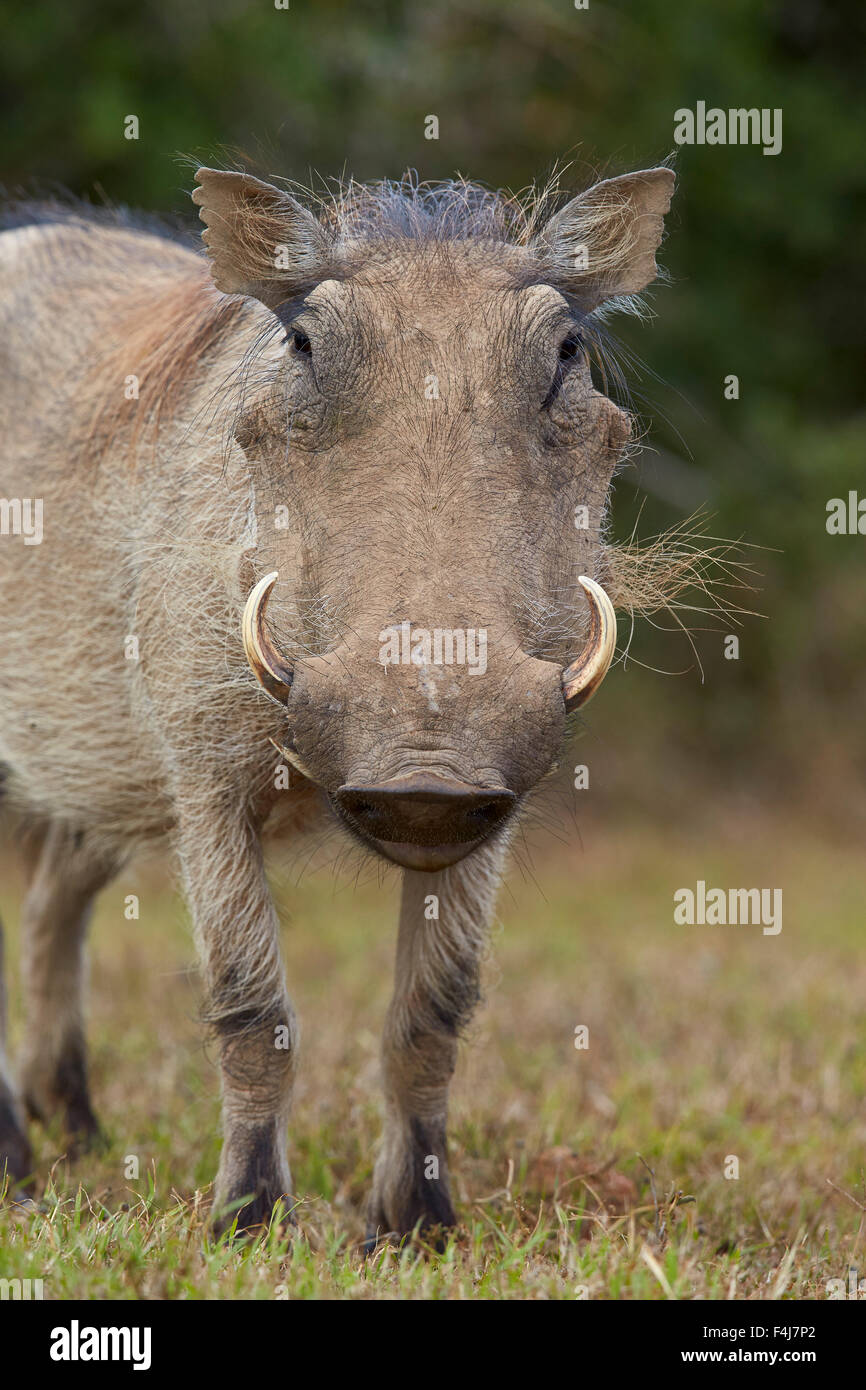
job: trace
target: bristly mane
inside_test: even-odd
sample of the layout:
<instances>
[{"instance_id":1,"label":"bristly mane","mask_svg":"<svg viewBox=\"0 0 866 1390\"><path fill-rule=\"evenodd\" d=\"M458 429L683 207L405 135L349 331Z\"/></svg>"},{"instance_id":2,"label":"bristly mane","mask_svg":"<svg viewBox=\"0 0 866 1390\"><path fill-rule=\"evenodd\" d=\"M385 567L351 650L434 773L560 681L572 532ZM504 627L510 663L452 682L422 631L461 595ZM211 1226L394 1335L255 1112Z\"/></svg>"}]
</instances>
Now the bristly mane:
<instances>
[{"instance_id":1,"label":"bristly mane","mask_svg":"<svg viewBox=\"0 0 866 1390\"><path fill-rule=\"evenodd\" d=\"M90 367L96 406L87 430L90 446L105 447L130 425L135 437L177 406L207 360L244 313L244 301L222 295L213 288L197 225L132 211L123 205L99 206L65 195L34 199L10 198L0 209L0 230L56 226L91 232L116 230L142 237L142 252L154 268L148 285L130 286L113 326L112 338ZM291 186L313 208L336 241L357 249L404 241L433 245L451 241L522 245L529 239L543 207L549 204L551 189L533 191L521 198L460 179L423 184L410 172L399 181L383 180L365 185L354 180L329 182L326 193ZM132 410L123 396L123 380L133 375L142 383L142 397ZM169 247L195 253L197 260L165 253ZM45 276L59 274L59 267L46 261ZM110 240L100 246L101 255L111 257ZM76 250L82 260L88 253L85 239ZM116 390L106 393L105 380L117 382Z\"/></svg>"},{"instance_id":2,"label":"bristly mane","mask_svg":"<svg viewBox=\"0 0 866 1390\"><path fill-rule=\"evenodd\" d=\"M0 214L0 227L61 226L93 231L116 229L142 238L142 252L152 264L151 283L130 288L100 359L92 363L93 381L115 379L119 388L107 398L104 386L95 388L93 399L100 402L87 431L91 444L106 444L129 423L136 435L176 405L244 311L243 301L221 295L212 286L200 238L191 224L133 212L123 206L98 207L69 197L10 201ZM399 179L361 183L353 179L326 181L318 191L277 179L311 207L350 261L379 254L404 242L438 249L448 243L527 248L541 226L566 197L555 179L515 194L460 178L423 183L412 170ZM604 377L627 405L627 393L614 348L595 313L588 327ZM148 386L133 412L123 398L122 382L133 375ZM514 270L521 283L531 284L541 278L528 255L525 270ZM195 252L198 261L166 252L168 248ZM616 307L635 311L638 301L623 301ZM46 276L59 272L46 264ZM107 241L100 254L111 255ZM260 347L273 335L263 333ZM84 242L78 254L87 255Z\"/></svg>"},{"instance_id":3,"label":"bristly mane","mask_svg":"<svg viewBox=\"0 0 866 1390\"><path fill-rule=\"evenodd\" d=\"M321 196L298 188L298 194L313 203L322 222L344 240L436 242L451 241L473 241L526 246L543 217L549 214L555 187L533 188L516 195L503 190L494 190L461 178L432 182L419 180L411 170L402 179L361 183L355 180L334 181Z\"/></svg>"}]
</instances>

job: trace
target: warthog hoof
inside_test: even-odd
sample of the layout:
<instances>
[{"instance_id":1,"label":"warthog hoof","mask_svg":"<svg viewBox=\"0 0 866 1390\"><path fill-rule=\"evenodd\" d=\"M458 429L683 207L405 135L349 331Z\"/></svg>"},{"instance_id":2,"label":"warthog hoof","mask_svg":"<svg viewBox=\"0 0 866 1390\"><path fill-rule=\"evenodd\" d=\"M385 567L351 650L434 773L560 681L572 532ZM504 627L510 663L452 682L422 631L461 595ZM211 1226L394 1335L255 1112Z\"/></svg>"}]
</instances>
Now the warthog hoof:
<instances>
[{"instance_id":1,"label":"warthog hoof","mask_svg":"<svg viewBox=\"0 0 866 1390\"><path fill-rule=\"evenodd\" d=\"M48 1084L25 1072L22 1088L24 1103L29 1117L44 1124L57 1114L61 1114L64 1133L70 1140L70 1153L74 1155L105 1146L105 1138L92 1108L86 1082L82 1077L76 1077L75 1084L66 1084L69 1078L55 1078Z\"/></svg>"},{"instance_id":2,"label":"warthog hoof","mask_svg":"<svg viewBox=\"0 0 866 1390\"><path fill-rule=\"evenodd\" d=\"M264 1235L274 1223L276 1214L276 1224L281 1235L287 1234L296 1228L297 1224L291 1210L292 1199L285 1193L276 1197L263 1193L251 1197L245 1202L241 1199L215 1201L210 1224L212 1234L217 1240L229 1232L237 1219L237 1224L234 1235L235 1240L255 1240ZM238 1200L243 1202L242 1206L237 1205Z\"/></svg>"},{"instance_id":3,"label":"warthog hoof","mask_svg":"<svg viewBox=\"0 0 866 1390\"><path fill-rule=\"evenodd\" d=\"M8 1174L10 1193L14 1185L29 1185L33 1172L33 1154L27 1137L19 1122L11 1100L6 1097L0 1097L0 1190Z\"/></svg>"},{"instance_id":4,"label":"warthog hoof","mask_svg":"<svg viewBox=\"0 0 866 1390\"><path fill-rule=\"evenodd\" d=\"M362 1248L365 1255L371 1254L381 1242L388 1240L402 1246L409 1245L414 1236L439 1253L444 1252L451 1230L457 1226L458 1221L447 1192L439 1190L433 1197L426 1191L419 1194L406 1192L390 1212L390 1219L381 1201L374 1195L369 1204L365 1237Z\"/></svg>"},{"instance_id":5,"label":"warthog hoof","mask_svg":"<svg viewBox=\"0 0 866 1390\"><path fill-rule=\"evenodd\" d=\"M225 1234L237 1219L237 1235L254 1237L263 1233L272 1223L275 1208L279 1202L281 1208L280 1227L287 1228L295 1224L292 1214L291 1178L283 1151L280 1121L272 1121L237 1128L225 1139L211 1215L211 1228L216 1237Z\"/></svg>"}]
</instances>

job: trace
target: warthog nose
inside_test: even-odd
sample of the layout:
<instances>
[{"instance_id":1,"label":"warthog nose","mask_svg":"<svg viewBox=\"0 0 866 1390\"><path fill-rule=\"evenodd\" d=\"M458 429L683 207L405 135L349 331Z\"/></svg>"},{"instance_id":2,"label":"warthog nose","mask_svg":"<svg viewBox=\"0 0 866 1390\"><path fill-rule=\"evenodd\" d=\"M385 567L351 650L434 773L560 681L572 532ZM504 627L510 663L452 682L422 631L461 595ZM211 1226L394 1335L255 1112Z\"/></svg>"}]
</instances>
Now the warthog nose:
<instances>
[{"instance_id":1,"label":"warthog nose","mask_svg":"<svg viewBox=\"0 0 866 1390\"><path fill-rule=\"evenodd\" d=\"M516 804L517 796L505 789L483 789L431 771L420 771L371 785L346 784L337 791L334 799L349 821L368 837L387 842L430 846L466 843L484 838L505 819Z\"/></svg>"}]
</instances>

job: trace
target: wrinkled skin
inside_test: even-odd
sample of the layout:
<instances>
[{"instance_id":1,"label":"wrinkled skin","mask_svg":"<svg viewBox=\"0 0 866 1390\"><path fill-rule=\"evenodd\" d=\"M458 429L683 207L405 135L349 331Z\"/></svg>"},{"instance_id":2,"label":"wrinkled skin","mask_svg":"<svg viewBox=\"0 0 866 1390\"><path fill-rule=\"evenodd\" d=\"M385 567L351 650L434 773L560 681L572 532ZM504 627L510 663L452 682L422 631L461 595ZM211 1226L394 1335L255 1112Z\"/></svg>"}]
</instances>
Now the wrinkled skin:
<instances>
[{"instance_id":1,"label":"wrinkled skin","mask_svg":"<svg viewBox=\"0 0 866 1390\"><path fill-rule=\"evenodd\" d=\"M630 428L624 413L594 388L584 351L560 363L560 348L580 331L563 295L546 286L513 289L507 274L472 266L473 253L439 253L395 258L347 285L331 280L315 288L291 323L285 362L267 396L242 420L238 435L266 481L262 491L289 506L292 533L309 540L301 559L300 606L334 595L327 633L309 632L309 645L324 645L326 654L297 661L287 712L295 749L314 780L332 795L343 784L377 784L424 768L481 788L506 788L519 800L549 771L561 744L566 718L559 684L563 666L578 647L586 613L577 575L597 569L601 523L610 477ZM379 633L407 621L415 628L487 631L487 670L479 675L465 665L381 665ZM558 639L551 643L536 613L556 611ZM578 504L589 508L589 528L576 530L573 515ZM285 413L292 417L291 446L286 450ZM383 852L401 863L401 851L392 845ZM425 398L434 377L439 399Z\"/></svg>"},{"instance_id":2,"label":"wrinkled skin","mask_svg":"<svg viewBox=\"0 0 866 1390\"><path fill-rule=\"evenodd\" d=\"M196 191L212 266L172 241L72 214L0 235L0 424L4 439L0 496L45 499L44 544L0 539L0 769L8 810L28 827L29 885L23 920L27 1021L19 1089L0 1053L0 1151L14 1180L26 1180L31 1162L24 1117L62 1113L70 1131L98 1132L88 1094L81 1003L84 939L93 899L143 843L168 841L177 857L200 948L207 1020L219 1042L224 1142L214 1197L215 1224L256 1228L295 1198L285 1145L297 1037L260 845L264 833L291 835L326 817L368 851L404 868L395 988L382 1046L386 1124L368 1211L370 1237L454 1224L447 1174L446 1103L460 1035L480 995L480 963L512 824L557 757L567 726L561 674L583 643L588 613L578 576L605 580L603 518L611 475L630 430L627 416L593 386L586 346L598 307L651 282L673 175L659 169L600 184L514 239L470 213L466 190L352 192L321 221L286 194L243 175L201 170ZM485 633L485 662L382 664L382 635L406 622L418 630ZM276 569L267 629L287 675L281 699L265 696L245 660L240 619L254 584ZM141 397L120 391L133 378Z\"/></svg>"}]
</instances>

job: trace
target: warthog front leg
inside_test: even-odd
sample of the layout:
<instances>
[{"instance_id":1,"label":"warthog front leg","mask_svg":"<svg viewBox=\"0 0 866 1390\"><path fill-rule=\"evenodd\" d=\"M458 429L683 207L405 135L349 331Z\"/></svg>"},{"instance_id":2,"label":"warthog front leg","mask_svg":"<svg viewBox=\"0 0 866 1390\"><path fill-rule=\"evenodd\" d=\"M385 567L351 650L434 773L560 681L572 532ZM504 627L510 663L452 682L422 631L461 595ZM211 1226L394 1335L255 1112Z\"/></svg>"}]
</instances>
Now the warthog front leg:
<instances>
[{"instance_id":1,"label":"warthog front leg","mask_svg":"<svg viewBox=\"0 0 866 1390\"><path fill-rule=\"evenodd\" d=\"M94 897L113 877L117 865L89 842L86 835L61 824L51 824L44 833L22 911L22 946L26 1025L21 1056L22 1095L30 1115L44 1119L61 1110L68 1135L91 1140L99 1131L90 1101L82 1007L85 968L84 948Z\"/></svg>"},{"instance_id":2,"label":"warthog front leg","mask_svg":"<svg viewBox=\"0 0 866 1390\"><path fill-rule=\"evenodd\" d=\"M237 1214L240 1229L266 1226L278 1200L287 1208L291 1205L291 1179L286 1154L286 1134L297 1043L295 1018L286 990L278 936L278 922L264 873L259 837L244 817L217 818L211 805L201 816L185 815L181 822L180 849L189 904L193 915L202 958L206 989L205 1018L219 1044L222 1085L223 1147L214 1195L213 1220L216 1231L225 1230Z\"/></svg>"},{"instance_id":3,"label":"warthog front leg","mask_svg":"<svg viewBox=\"0 0 866 1390\"><path fill-rule=\"evenodd\" d=\"M449 1193L446 1134L448 1090L457 1059L458 1038L479 1000L481 960L500 876L504 845L487 845L457 865L434 875L405 871L398 940L395 989L387 1017L383 1042L383 1074L385 1093L385 1126L381 1150L376 1165L368 1218L368 1246L386 1232L402 1236L419 1226L422 1231L453 1226L457 1222Z\"/></svg>"}]
</instances>

